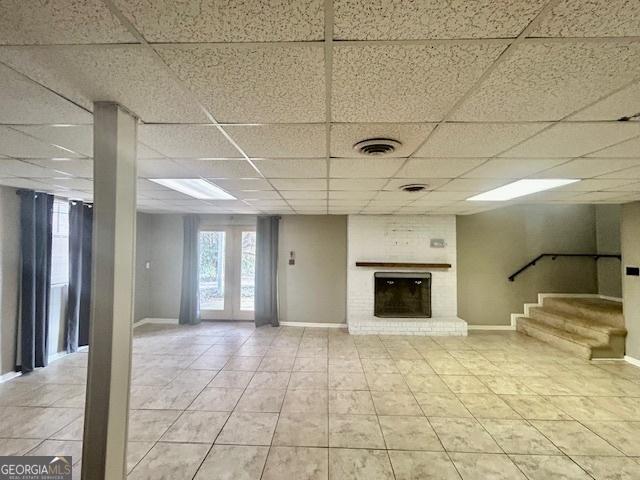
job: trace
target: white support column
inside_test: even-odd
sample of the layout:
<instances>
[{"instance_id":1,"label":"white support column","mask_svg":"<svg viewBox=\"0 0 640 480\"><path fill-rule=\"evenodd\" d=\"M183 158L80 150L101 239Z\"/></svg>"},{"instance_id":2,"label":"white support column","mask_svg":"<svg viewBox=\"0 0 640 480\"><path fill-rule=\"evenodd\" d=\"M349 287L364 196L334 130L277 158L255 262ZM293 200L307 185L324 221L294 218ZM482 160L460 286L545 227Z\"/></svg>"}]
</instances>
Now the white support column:
<instances>
[{"instance_id":1,"label":"white support column","mask_svg":"<svg viewBox=\"0 0 640 480\"><path fill-rule=\"evenodd\" d=\"M120 480L125 478L126 451L131 364L134 282L136 210L136 160L137 118L119 105L109 102L95 102L94 107L94 184L93 276L89 356L83 443L82 480Z\"/></svg>"}]
</instances>

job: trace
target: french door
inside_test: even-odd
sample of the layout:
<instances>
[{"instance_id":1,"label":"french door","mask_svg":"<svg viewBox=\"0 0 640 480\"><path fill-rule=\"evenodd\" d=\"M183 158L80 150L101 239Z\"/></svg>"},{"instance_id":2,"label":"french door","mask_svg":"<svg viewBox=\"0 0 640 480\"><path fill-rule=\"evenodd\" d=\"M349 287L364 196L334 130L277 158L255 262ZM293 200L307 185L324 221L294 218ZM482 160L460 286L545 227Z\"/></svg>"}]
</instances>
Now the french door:
<instances>
[{"instance_id":1,"label":"french door","mask_svg":"<svg viewBox=\"0 0 640 480\"><path fill-rule=\"evenodd\" d=\"M203 227L199 233L199 297L201 316L204 319L253 320L254 316L255 286L255 252L256 244L255 227L239 226L221 226L219 227Z\"/></svg>"}]
</instances>

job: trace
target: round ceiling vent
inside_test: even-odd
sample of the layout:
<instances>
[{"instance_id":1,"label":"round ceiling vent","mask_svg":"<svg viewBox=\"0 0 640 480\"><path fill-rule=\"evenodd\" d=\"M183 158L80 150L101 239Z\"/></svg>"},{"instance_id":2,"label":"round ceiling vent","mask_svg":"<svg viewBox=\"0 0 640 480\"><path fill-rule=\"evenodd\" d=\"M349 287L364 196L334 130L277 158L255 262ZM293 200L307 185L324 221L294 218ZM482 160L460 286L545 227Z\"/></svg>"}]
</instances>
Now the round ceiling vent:
<instances>
[{"instance_id":1,"label":"round ceiling vent","mask_svg":"<svg viewBox=\"0 0 640 480\"><path fill-rule=\"evenodd\" d=\"M366 139L356 143L353 148L362 155L373 156L380 156L387 155L395 151L401 144L400 142L392 139L384 138L372 138L370 139Z\"/></svg>"},{"instance_id":2,"label":"round ceiling vent","mask_svg":"<svg viewBox=\"0 0 640 480\"><path fill-rule=\"evenodd\" d=\"M400 190L406 192L413 193L426 191L429 185L425 184L408 184L400 186Z\"/></svg>"}]
</instances>

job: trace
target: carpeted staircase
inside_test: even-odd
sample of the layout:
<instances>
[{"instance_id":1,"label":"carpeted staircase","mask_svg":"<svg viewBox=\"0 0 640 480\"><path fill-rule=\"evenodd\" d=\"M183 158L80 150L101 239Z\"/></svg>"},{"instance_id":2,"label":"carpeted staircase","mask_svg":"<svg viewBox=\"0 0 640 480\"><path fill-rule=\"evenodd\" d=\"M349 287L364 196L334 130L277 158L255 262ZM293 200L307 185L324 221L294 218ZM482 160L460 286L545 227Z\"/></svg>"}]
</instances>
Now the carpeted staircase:
<instances>
[{"instance_id":1,"label":"carpeted staircase","mask_svg":"<svg viewBox=\"0 0 640 480\"><path fill-rule=\"evenodd\" d=\"M556 347L588 359L597 358L623 358L625 351L625 339L627 332L622 311L622 303L593 297L578 298L572 297L545 297L542 301L542 305L530 306L526 315L517 319L517 331L534 337Z\"/></svg>"}]
</instances>

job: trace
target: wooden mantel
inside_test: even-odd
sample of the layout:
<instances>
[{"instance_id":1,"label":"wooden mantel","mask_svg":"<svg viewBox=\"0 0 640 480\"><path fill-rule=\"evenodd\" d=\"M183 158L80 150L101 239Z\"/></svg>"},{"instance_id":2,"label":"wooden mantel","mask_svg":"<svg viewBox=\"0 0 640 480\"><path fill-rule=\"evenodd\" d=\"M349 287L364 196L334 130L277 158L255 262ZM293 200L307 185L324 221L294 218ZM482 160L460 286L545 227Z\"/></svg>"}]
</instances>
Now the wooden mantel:
<instances>
[{"instance_id":1,"label":"wooden mantel","mask_svg":"<svg viewBox=\"0 0 640 480\"><path fill-rule=\"evenodd\" d=\"M406 268L429 269L446 269L451 268L451 264L445 263L416 263L394 262L374 262L356 261L356 267L368 267L391 268Z\"/></svg>"}]
</instances>

